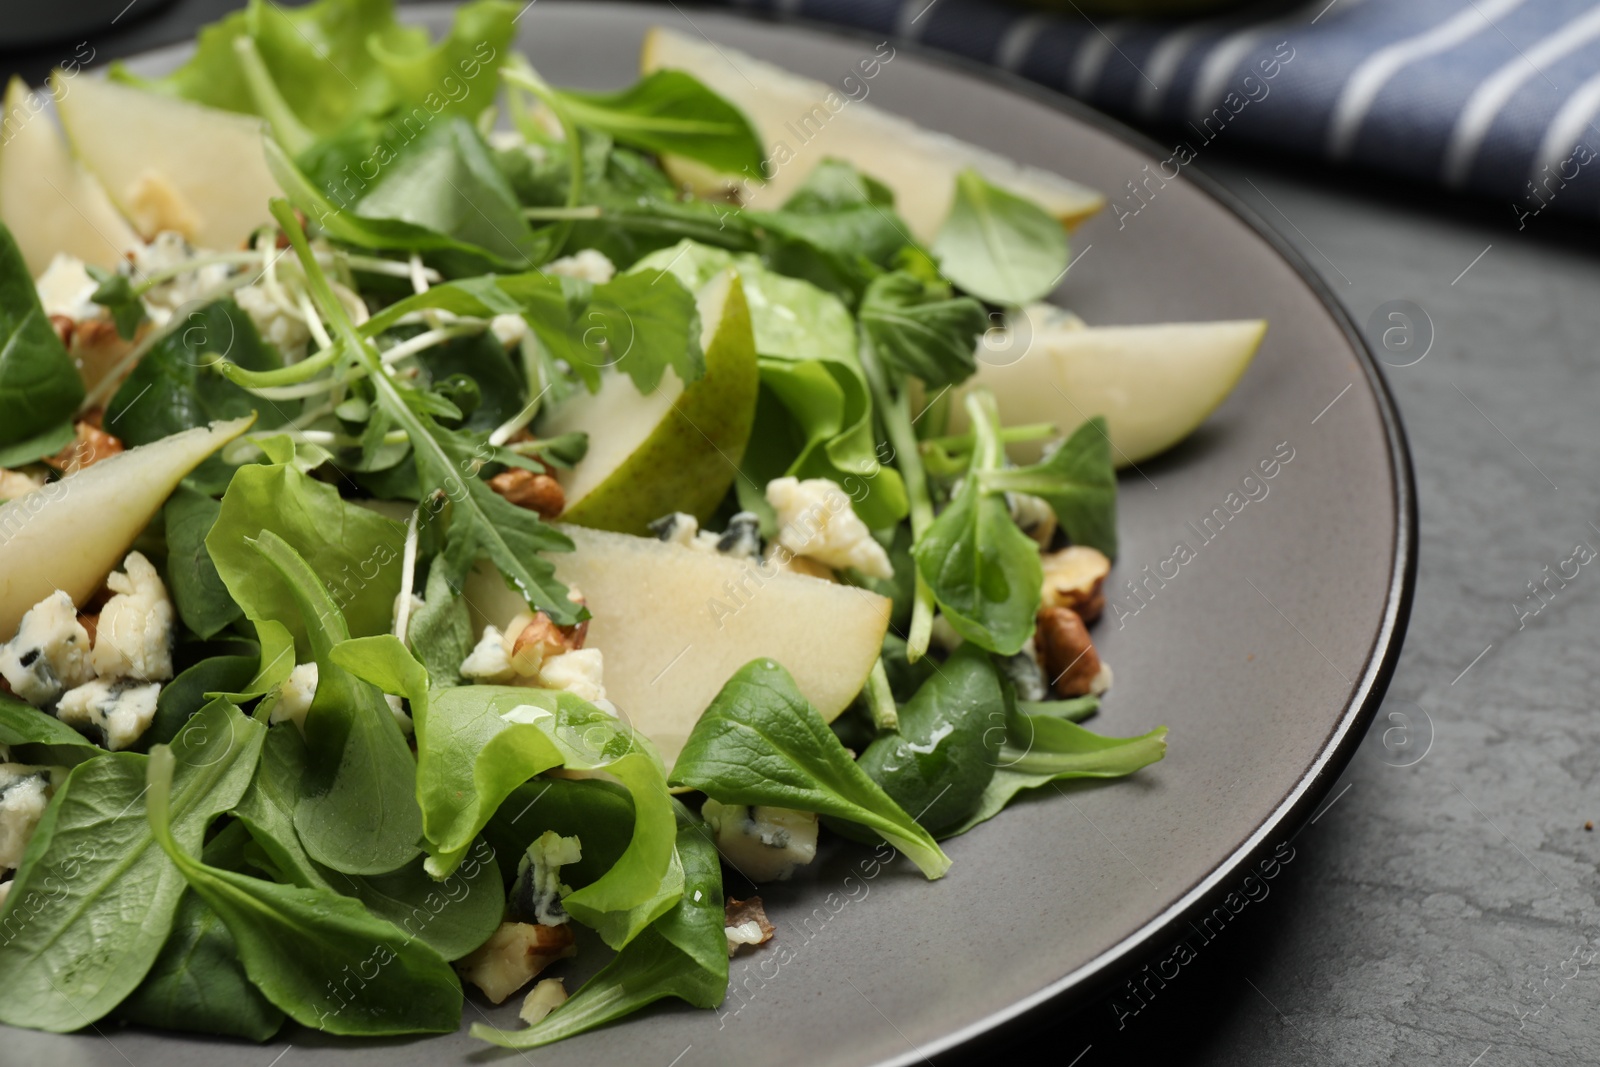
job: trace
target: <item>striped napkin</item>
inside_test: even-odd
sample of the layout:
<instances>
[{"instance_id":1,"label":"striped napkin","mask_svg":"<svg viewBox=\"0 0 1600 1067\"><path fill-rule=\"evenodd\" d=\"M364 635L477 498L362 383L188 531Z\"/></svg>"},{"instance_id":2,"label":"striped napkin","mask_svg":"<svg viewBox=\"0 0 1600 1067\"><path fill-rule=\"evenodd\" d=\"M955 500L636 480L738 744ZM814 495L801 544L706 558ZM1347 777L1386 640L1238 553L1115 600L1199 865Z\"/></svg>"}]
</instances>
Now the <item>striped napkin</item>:
<instances>
[{"instance_id":1,"label":"striped napkin","mask_svg":"<svg viewBox=\"0 0 1600 1067\"><path fill-rule=\"evenodd\" d=\"M1262 4L1207 19L1167 22L1080 15L1069 0L1057 5L1065 14L987 0L743 0L742 5L851 26L995 64L1152 130L1181 157L1219 139L1384 171L1421 183L1471 190L1502 202L1521 229L1543 212L1600 215L1600 179L1583 180L1586 171L1600 169L1600 3L1595 0L1313 0L1304 4Z\"/></svg>"}]
</instances>

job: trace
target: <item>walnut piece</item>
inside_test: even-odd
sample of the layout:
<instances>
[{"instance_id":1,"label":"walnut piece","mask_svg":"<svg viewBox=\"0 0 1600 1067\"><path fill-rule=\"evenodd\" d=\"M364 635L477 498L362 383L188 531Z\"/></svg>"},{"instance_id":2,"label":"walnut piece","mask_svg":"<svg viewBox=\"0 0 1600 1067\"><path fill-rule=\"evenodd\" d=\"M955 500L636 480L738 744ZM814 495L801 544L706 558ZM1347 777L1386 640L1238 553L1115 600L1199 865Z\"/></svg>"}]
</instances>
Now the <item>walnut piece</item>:
<instances>
[{"instance_id":1,"label":"walnut piece","mask_svg":"<svg viewBox=\"0 0 1600 1067\"><path fill-rule=\"evenodd\" d=\"M539 981L527 995L519 1012L519 1018L527 1025L532 1026L537 1024L568 999L563 980L559 978L550 978Z\"/></svg>"},{"instance_id":2,"label":"walnut piece","mask_svg":"<svg viewBox=\"0 0 1600 1067\"><path fill-rule=\"evenodd\" d=\"M576 946L570 925L550 926L525 923L502 923L483 945L456 963L456 968L463 978L477 986L492 1003L499 1004L535 977L550 964L575 954Z\"/></svg>"},{"instance_id":3,"label":"walnut piece","mask_svg":"<svg viewBox=\"0 0 1600 1067\"><path fill-rule=\"evenodd\" d=\"M1098 550L1086 546L1074 545L1056 552L1044 554L1040 559L1043 571L1042 594L1042 607L1067 607L1078 614L1086 624L1095 622L1102 613L1105 601L1103 585L1111 566L1109 559Z\"/></svg>"},{"instance_id":4,"label":"walnut piece","mask_svg":"<svg viewBox=\"0 0 1600 1067\"><path fill-rule=\"evenodd\" d=\"M1035 643L1046 675L1056 693L1063 698L1103 693L1110 686L1110 671L1101 661L1090 638L1084 621L1078 613L1067 607L1043 607L1038 614Z\"/></svg>"},{"instance_id":5,"label":"walnut piece","mask_svg":"<svg viewBox=\"0 0 1600 1067\"><path fill-rule=\"evenodd\" d=\"M45 457L44 463L59 471L70 474L124 451L122 441L101 429L102 410L93 409L75 423L75 440L53 456Z\"/></svg>"},{"instance_id":6,"label":"walnut piece","mask_svg":"<svg viewBox=\"0 0 1600 1067\"><path fill-rule=\"evenodd\" d=\"M564 491L554 477L546 473L537 473L519 468L512 468L497 474L489 480L490 488L512 504L535 511L546 519L557 517L565 507Z\"/></svg>"},{"instance_id":7,"label":"walnut piece","mask_svg":"<svg viewBox=\"0 0 1600 1067\"><path fill-rule=\"evenodd\" d=\"M775 928L766 916L761 896L754 896L746 900L730 898L725 903L725 931L730 959L742 945L758 945L764 943L772 938Z\"/></svg>"}]
</instances>

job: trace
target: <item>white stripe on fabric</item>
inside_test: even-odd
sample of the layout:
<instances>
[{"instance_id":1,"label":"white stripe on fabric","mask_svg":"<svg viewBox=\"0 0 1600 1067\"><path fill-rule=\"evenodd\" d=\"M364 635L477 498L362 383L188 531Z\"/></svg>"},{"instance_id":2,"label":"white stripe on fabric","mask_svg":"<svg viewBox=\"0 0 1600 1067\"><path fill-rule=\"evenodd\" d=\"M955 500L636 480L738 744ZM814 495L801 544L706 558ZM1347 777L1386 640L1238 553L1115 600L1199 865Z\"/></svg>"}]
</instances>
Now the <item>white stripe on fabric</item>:
<instances>
[{"instance_id":1,"label":"white stripe on fabric","mask_svg":"<svg viewBox=\"0 0 1600 1067\"><path fill-rule=\"evenodd\" d=\"M1421 33L1381 48L1362 61L1348 77L1336 103L1328 130L1327 151L1335 160L1349 157L1365 119L1382 88L1398 73L1411 63L1448 51L1490 27L1494 19L1520 6L1525 0L1469 0L1469 6L1450 18Z\"/></svg>"},{"instance_id":2,"label":"white stripe on fabric","mask_svg":"<svg viewBox=\"0 0 1600 1067\"><path fill-rule=\"evenodd\" d=\"M1585 137L1585 131L1597 134L1596 140L1600 142L1600 131L1594 130L1593 117L1600 106L1600 73L1588 79L1579 86L1555 114L1549 125L1530 169L1530 179L1537 185L1546 167L1555 172Z\"/></svg>"},{"instance_id":3,"label":"white stripe on fabric","mask_svg":"<svg viewBox=\"0 0 1600 1067\"><path fill-rule=\"evenodd\" d=\"M995 64L1008 71L1015 72L1024 65L1036 39L1048 22L1044 15L1032 14L1020 18L1007 29L996 50Z\"/></svg>"},{"instance_id":4,"label":"white stripe on fabric","mask_svg":"<svg viewBox=\"0 0 1600 1067\"><path fill-rule=\"evenodd\" d=\"M1326 0L1313 0L1291 16L1251 26L1220 39L1202 62L1191 91L1190 110L1193 118L1198 120L1209 114L1240 65L1263 40L1283 30L1309 28L1309 21L1326 9ZM1347 10L1360 4L1364 0L1344 0Z\"/></svg>"},{"instance_id":5,"label":"white stripe on fabric","mask_svg":"<svg viewBox=\"0 0 1600 1067\"><path fill-rule=\"evenodd\" d=\"M1135 102L1137 110L1147 118L1154 118L1161 103L1164 87L1176 77L1181 62L1192 46L1207 32L1216 28L1216 23L1196 23L1168 34L1152 50L1145 66L1145 80L1139 85Z\"/></svg>"},{"instance_id":6,"label":"white stripe on fabric","mask_svg":"<svg viewBox=\"0 0 1600 1067\"><path fill-rule=\"evenodd\" d=\"M1542 66L1558 61L1600 36L1600 7L1596 7L1553 32L1517 58L1508 61L1487 78L1469 97L1456 122L1445 155L1442 179L1447 186L1457 187L1463 184L1469 175L1472 164L1494 121L1517 90L1531 78L1542 75Z\"/></svg>"},{"instance_id":7,"label":"white stripe on fabric","mask_svg":"<svg viewBox=\"0 0 1600 1067\"><path fill-rule=\"evenodd\" d=\"M1115 40L1127 29L1127 23L1114 22L1092 28L1093 32L1087 34L1078 51L1068 81L1070 95L1080 98L1087 98L1102 74L1112 52L1116 50Z\"/></svg>"},{"instance_id":8,"label":"white stripe on fabric","mask_svg":"<svg viewBox=\"0 0 1600 1067\"><path fill-rule=\"evenodd\" d=\"M906 0L897 14L894 33L898 38L908 41L916 41L929 22L925 17L940 0Z\"/></svg>"}]
</instances>

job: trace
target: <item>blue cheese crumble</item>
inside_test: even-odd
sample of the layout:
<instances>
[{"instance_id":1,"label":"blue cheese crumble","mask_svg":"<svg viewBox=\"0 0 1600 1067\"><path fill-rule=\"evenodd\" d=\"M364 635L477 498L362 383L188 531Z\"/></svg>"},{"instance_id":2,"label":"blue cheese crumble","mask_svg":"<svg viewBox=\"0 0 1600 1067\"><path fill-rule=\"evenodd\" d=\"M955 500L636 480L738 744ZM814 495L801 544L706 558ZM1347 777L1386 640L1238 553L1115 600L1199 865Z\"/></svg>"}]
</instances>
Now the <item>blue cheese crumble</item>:
<instances>
[{"instance_id":1,"label":"blue cheese crumble","mask_svg":"<svg viewBox=\"0 0 1600 1067\"><path fill-rule=\"evenodd\" d=\"M55 712L60 721L99 741L110 750L119 751L131 746L148 728L156 713L160 687L159 683L120 679L99 678L68 691L61 699Z\"/></svg>"},{"instance_id":2,"label":"blue cheese crumble","mask_svg":"<svg viewBox=\"0 0 1600 1067\"><path fill-rule=\"evenodd\" d=\"M94 676L90 661L91 643L86 629L78 620L76 607L67 593L59 590L39 602L24 615L17 634L0 649L0 673L15 695L36 707L47 708L53 705L65 690L82 684Z\"/></svg>"},{"instance_id":3,"label":"blue cheese crumble","mask_svg":"<svg viewBox=\"0 0 1600 1067\"><path fill-rule=\"evenodd\" d=\"M779 531L777 541L788 552L811 559L836 569L854 569L864 576L888 580L893 577L893 569L886 551L872 536L866 524L854 513L849 496L832 480L819 478L802 480L783 476L768 483L765 495L776 514Z\"/></svg>"},{"instance_id":4,"label":"blue cheese crumble","mask_svg":"<svg viewBox=\"0 0 1600 1067\"><path fill-rule=\"evenodd\" d=\"M736 871L755 882L787 880L797 868L815 859L818 836L818 818L816 814L775 807L726 805L707 798L702 808L702 816L712 829L718 851Z\"/></svg>"},{"instance_id":5,"label":"blue cheese crumble","mask_svg":"<svg viewBox=\"0 0 1600 1067\"><path fill-rule=\"evenodd\" d=\"M164 585L154 567L142 553L133 550L124 560L124 571L111 573L106 584L114 594L106 603L100 614L92 657L94 672L98 677L129 678L144 681L157 681L172 678L171 650L174 610Z\"/></svg>"},{"instance_id":6,"label":"blue cheese crumble","mask_svg":"<svg viewBox=\"0 0 1600 1067\"><path fill-rule=\"evenodd\" d=\"M563 885L560 876L561 866L579 862L582 857L581 843L577 836L564 837L553 831L546 831L530 845L520 860L510 899L512 907L517 917L531 920L541 925L552 926L567 923L569 916L561 902L562 897L571 892L570 887Z\"/></svg>"},{"instance_id":7,"label":"blue cheese crumble","mask_svg":"<svg viewBox=\"0 0 1600 1067\"><path fill-rule=\"evenodd\" d=\"M25 848L46 808L55 788L57 773L50 768L3 762L0 766L0 873L18 868Z\"/></svg>"}]
</instances>

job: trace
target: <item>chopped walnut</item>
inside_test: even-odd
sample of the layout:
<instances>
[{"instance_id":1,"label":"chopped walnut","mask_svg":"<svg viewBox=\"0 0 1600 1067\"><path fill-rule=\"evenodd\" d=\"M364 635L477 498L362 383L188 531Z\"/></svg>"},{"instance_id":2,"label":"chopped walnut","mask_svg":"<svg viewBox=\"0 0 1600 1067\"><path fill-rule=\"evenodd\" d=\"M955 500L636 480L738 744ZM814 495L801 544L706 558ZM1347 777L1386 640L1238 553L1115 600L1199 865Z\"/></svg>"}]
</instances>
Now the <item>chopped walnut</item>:
<instances>
[{"instance_id":1,"label":"chopped walnut","mask_svg":"<svg viewBox=\"0 0 1600 1067\"><path fill-rule=\"evenodd\" d=\"M742 945L759 945L771 939L775 929L765 914L762 899L757 895L746 900L728 899L725 906L725 931L730 959Z\"/></svg>"},{"instance_id":2,"label":"chopped walnut","mask_svg":"<svg viewBox=\"0 0 1600 1067\"><path fill-rule=\"evenodd\" d=\"M547 473L536 473L519 468L511 468L496 475L489 480L490 487L508 501L518 506L535 511L545 518L556 518L565 507L564 491L555 478Z\"/></svg>"},{"instance_id":3,"label":"chopped walnut","mask_svg":"<svg viewBox=\"0 0 1600 1067\"><path fill-rule=\"evenodd\" d=\"M54 456L46 457L43 462L57 470L70 474L124 451L122 441L101 429L102 411L98 408L92 410L75 423L76 439Z\"/></svg>"},{"instance_id":4,"label":"chopped walnut","mask_svg":"<svg viewBox=\"0 0 1600 1067\"><path fill-rule=\"evenodd\" d=\"M483 945L454 965L462 977L477 986L492 1003L499 1004L538 975L548 965L575 954L576 946L570 925L550 926L525 923L502 923Z\"/></svg>"},{"instance_id":5,"label":"chopped walnut","mask_svg":"<svg viewBox=\"0 0 1600 1067\"><path fill-rule=\"evenodd\" d=\"M1105 601L1103 585L1111 566L1109 559L1098 550L1086 546L1074 545L1059 551L1042 555L1041 562L1043 571L1042 602L1043 607L1064 607L1075 611L1085 623L1094 623L1102 613Z\"/></svg>"},{"instance_id":6,"label":"chopped walnut","mask_svg":"<svg viewBox=\"0 0 1600 1067\"><path fill-rule=\"evenodd\" d=\"M1063 698L1103 693L1110 686L1110 670L1101 661L1090 638L1084 621L1078 613L1066 607L1043 607L1037 615L1036 645L1046 674L1055 692Z\"/></svg>"},{"instance_id":7,"label":"chopped walnut","mask_svg":"<svg viewBox=\"0 0 1600 1067\"><path fill-rule=\"evenodd\" d=\"M70 346L74 329L74 320L69 316L61 314L49 314L49 321L63 346Z\"/></svg>"},{"instance_id":8,"label":"chopped walnut","mask_svg":"<svg viewBox=\"0 0 1600 1067\"><path fill-rule=\"evenodd\" d=\"M94 389L123 361L149 324L142 325L135 339L122 339L111 319L102 317L83 320L73 324L67 341L69 353L87 389ZM123 370L121 375L126 376L128 370Z\"/></svg>"},{"instance_id":9,"label":"chopped walnut","mask_svg":"<svg viewBox=\"0 0 1600 1067\"><path fill-rule=\"evenodd\" d=\"M519 1012L519 1018L528 1026L536 1025L568 999L563 980L559 978L551 978L539 981L527 995Z\"/></svg>"}]
</instances>

